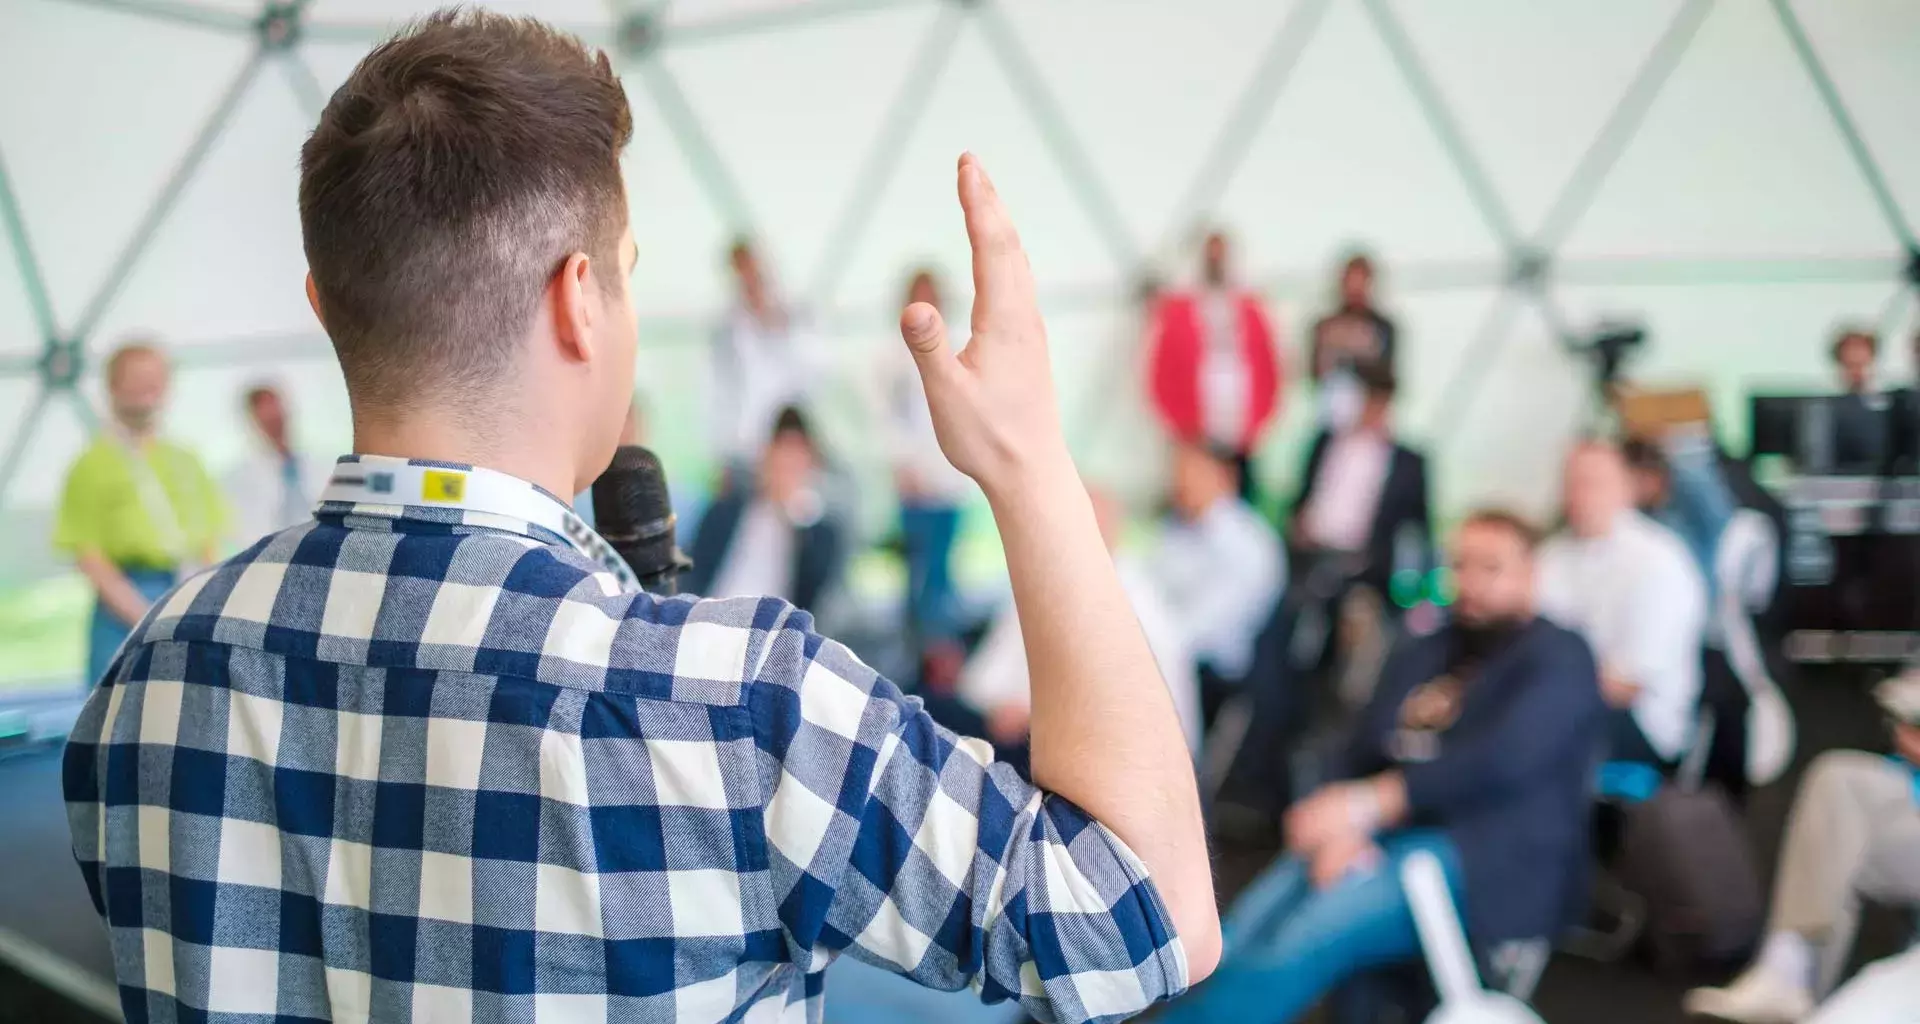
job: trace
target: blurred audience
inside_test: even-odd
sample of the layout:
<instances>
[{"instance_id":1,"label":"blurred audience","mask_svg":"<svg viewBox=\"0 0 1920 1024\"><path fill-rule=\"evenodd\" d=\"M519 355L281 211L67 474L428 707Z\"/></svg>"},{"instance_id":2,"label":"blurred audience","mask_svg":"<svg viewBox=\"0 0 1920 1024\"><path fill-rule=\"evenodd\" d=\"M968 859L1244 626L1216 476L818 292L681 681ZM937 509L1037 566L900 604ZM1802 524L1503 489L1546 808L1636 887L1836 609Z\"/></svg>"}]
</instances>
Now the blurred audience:
<instances>
[{"instance_id":1,"label":"blurred audience","mask_svg":"<svg viewBox=\"0 0 1920 1024\"><path fill-rule=\"evenodd\" d=\"M1879 345L1877 336L1861 328L1844 329L1830 350L1843 391L1826 405L1831 421L1821 433L1830 439L1831 448L1825 459L1815 459L1812 470L1878 473L1884 469L1893 454L1892 443L1891 398L1878 387L1877 372Z\"/></svg>"},{"instance_id":2,"label":"blurred audience","mask_svg":"<svg viewBox=\"0 0 1920 1024\"><path fill-rule=\"evenodd\" d=\"M751 240L737 239L729 249L729 263L735 282L735 300L716 330L712 350L708 406L712 421L712 456L723 469L725 482L745 480L779 412L788 407L804 407L823 372L820 356L795 314L778 296Z\"/></svg>"},{"instance_id":3,"label":"blurred audience","mask_svg":"<svg viewBox=\"0 0 1920 1024\"><path fill-rule=\"evenodd\" d=\"M1394 322L1379 311L1374 300L1375 269L1370 256L1356 252L1344 262L1337 282L1337 307L1314 324L1310 345L1309 372L1318 392L1317 410L1322 427L1335 432L1346 427L1361 413L1365 392L1356 375L1365 367L1376 367L1391 372L1395 364L1397 333Z\"/></svg>"},{"instance_id":4,"label":"blurred audience","mask_svg":"<svg viewBox=\"0 0 1920 1024\"><path fill-rule=\"evenodd\" d=\"M1876 693L1891 722L1896 756L1889 758L1857 751L1831 750L1818 756L1802 778L1787 824L1774 885L1769 933L1754 964L1726 988L1697 989L1686 996L1689 1013L1751 1024L1794 1024L1810 1016L1819 997L1837 983L1851 950L1862 900L1920 909L1920 670L1881 685ZM1920 1006L1910 988L1905 1011ZM1860 1020L1895 1020L1891 1015Z\"/></svg>"},{"instance_id":5,"label":"blurred audience","mask_svg":"<svg viewBox=\"0 0 1920 1024\"><path fill-rule=\"evenodd\" d=\"M1252 661L1256 641L1284 591L1286 576L1285 553L1272 527L1239 493L1239 461L1232 453L1193 442L1177 445L1172 464L1171 517L1147 566L1150 574L1167 598L1180 632L1187 639L1198 668L1205 719L1210 723L1221 702L1242 682Z\"/></svg>"},{"instance_id":6,"label":"blurred audience","mask_svg":"<svg viewBox=\"0 0 1920 1024\"><path fill-rule=\"evenodd\" d=\"M300 451L294 446L285 401L277 386L262 383L250 387L245 394L244 403L254 433L252 450L225 478L225 491L234 514L234 538L246 545L266 535L308 520L331 466Z\"/></svg>"},{"instance_id":7,"label":"blurred audience","mask_svg":"<svg viewBox=\"0 0 1920 1024\"><path fill-rule=\"evenodd\" d=\"M1216 230L1203 243L1200 284L1194 290L1162 292L1153 317L1148 348L1149 389L1156 412L1177 442L1209 445L1233 454L1243 496L1254 493L1251 459L1278 408L1283 377L1277 332L1258 293L1237 284L1233 278L1229 240Z\"/></svg>"},{"instance_id":8,"label":"blurred audience","mask_svg":"<svg viewBox=\"0 0 1920 1024\"><path fill-rule=\"evenodd\" d=\"M829 516L819 489L822 459L806 419L792 407L778 411L771 436L764 445L750 486L736 487L717 497L702 516L690 554L695 565L682 582L685 592L716 598L763 595L782 598L805 610L816 611L823 596L837 583L846 559L840 526Z\"/></svg>"},{"instance_id":9,"label":"blurred audience","mask_svg":"<svg viewBox=\"0 0 1920 1024\"><path fill-rule=\"evenodd\" d=\"M1669 529L1685 543L1710 594L1714 588L1720 538L1738 506L1721 469L1719 455L1703 424L1670 429L1661 440L1629 439L1620 448L1632 475L1635 507Z\"/></svg>"},{"instance_id":10,"label":"blurred audience","mask_svg":"<svg viewBox=\"0 0 1920 1024\"><path fill-rule=\"evenodd\" d=\"M1633 483L1625 460L1615 446L1594 440L1577 446L1566 460L1564 478L1565 531L1545 543L1538 558L1541 614L1585 636L1599 660L1603 695L1614 710L1609 755L1615 760L1671 765L1681 760L1695 732L1701 683L1701 652L1708 616L1707 585L1686 546L1676 534L1635 509Z\"/></svg>"},{"instance_id":11,"label":"blurred audience","mask_svg":"<svg viewBox=\"0 0 1920 1024\"><path fill-rule=\"evenodd\" d=\"M171 588L186 569L211 563L226 524L226 511L217 487L194 452L160 437L159 428L171 381L169 360L155 342L140 340L122 345L108 357L104 369L111 418L68 471L56 518L54 547L73 556L98 598L88 634L87 685L98 685L118 648L154 600Z\"/></svg>"},{"instance_id":12,"label":"blurred audience","mask_svg":"<svg viewBox=\"0 0 1920 1024\"><path fill-rule=\"evenodd\" d=\"M1170 1009L1163 1021L1285 1022L1297 1019L1334 986L1365 969L1415 958L1420 948L1397 870L1413 851L1432 851L1444 866L1476 952L1484 955L1506 942L1551 939L1575 918L1588 860L1589 779L1606 723L1592 653L1579 637L1536 616L1533 529L1512 514L1490 510L1469 516L1455 538L1453 560L1457 591L1452 623L1431 635L1406 639L1389 658L1369 707L1333 766L1333 781L1293 807L1286 817L1287 852L1238 897L1223 923L1227 954L1212 979Z\"/></svg>"},{"instance_id":13,"label":"blurred audience","mask_svg":"<svg viewBox=\"0 0 1920 1024\"><path fill-rule=\"evenodd\" d=\"M1404 563L1424 563L1431 545L1431 518L1425 457L1396 439L1392 422L1392 404L1396 390L1395 378L1382 364L1368 363L1355 373L1363 398L1357 416L1344 428L1323 430L1312 443L1293 507L1291 533L1297 557L1296 570L1307 571L1316 563L1331 561L1343 567L1338 575L1371 584L1386 597L1391 573Z\"/></svg>"},{"instance_id":14,"label":"blurred audience","mask_svg":"<svg viewBox=\"0 0 1920 1024\"><path fill-rule=\"evenodd\" d=\"M1121 583L1166 682L1192 751L1198 751L1201 733L1196 668L1178 617L1146 568L1139 560L1120 550L1125 524L1125 508L1111 495L1097 488L1089 490L1102 536L1111 552ZM989 737L1002 748L1025 744L1030 716L1030 681L1023 636L1011 601L996 618L960 673L956 696L981 716Z\"/></svg>"},{"instance_id":15,"label":"blurred audience","mask_svg":"<svg viewBox=\"0 0 1920 1024\"><path fill-rule=\"evenodd\" d=\"M894 345L895 356L883 363L889 371L883 388L886 411L886 439L900 511L900 527L908 573L905 609L910 633L924 642L950 640L957 628L959 602L951 571L951 558L965 500L973 491L973 483L949 463L938 444L919 374L904 349ZM903 306L922 301L939 309L942 303L937 280L931 270L920 269L911 276ZM954 342L956 350L964 350L965 338Z\"/></svg>"}]
</instances>

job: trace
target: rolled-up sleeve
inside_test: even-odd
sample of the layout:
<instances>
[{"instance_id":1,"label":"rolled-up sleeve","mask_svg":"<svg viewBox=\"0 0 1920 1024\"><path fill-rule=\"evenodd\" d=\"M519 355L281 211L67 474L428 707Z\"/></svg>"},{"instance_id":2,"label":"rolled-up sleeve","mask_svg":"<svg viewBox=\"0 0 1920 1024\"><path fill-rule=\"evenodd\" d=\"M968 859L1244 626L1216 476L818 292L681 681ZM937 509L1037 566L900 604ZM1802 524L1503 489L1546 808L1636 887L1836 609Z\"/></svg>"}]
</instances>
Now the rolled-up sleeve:
<instances>
[{"instance_id":1,"label":"rolled-up sleeve","mask_svg":"<svg viewBox=\"0 0 1920 1024\"><path fill-rule=\"evenodd\" d=\"M942 729L919 706L837 644L813 634L805 613L793 613L769 636L749 695L761 757L770 873L788 955L809 971L823 970L842 951L938 990L970 987L988 1002L1014 999L1041 1021L1119 1021L1185 989L1188 970L1167 910L1140 860L1113 834L1070 802L1035 788L1010 767L993 761L989 745Z\"/></svg>"}]
</instances>

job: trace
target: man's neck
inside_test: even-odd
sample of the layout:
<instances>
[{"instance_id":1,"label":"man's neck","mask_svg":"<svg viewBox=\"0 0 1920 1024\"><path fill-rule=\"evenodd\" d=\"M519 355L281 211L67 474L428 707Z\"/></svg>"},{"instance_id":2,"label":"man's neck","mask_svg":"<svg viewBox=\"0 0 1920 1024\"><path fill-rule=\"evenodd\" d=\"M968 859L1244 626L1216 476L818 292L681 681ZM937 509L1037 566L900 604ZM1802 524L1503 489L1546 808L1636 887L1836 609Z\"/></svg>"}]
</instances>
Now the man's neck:
<instances>
[{"instance_id":1,"label":"man's neck","mask_svg":"<svg viewBox=\"0 0 1920 1024\"><path fill-rule=\"evenodd\" d=\"M131 426L120 420L115 420L114 425L121 437L131 444L137 447L144 447L154 441L157 436L157 432L153 424L148 424L137 427Z\"/></svg>"},{"instance_id":2,"label":"man's neck","mask_svg":"<svg viewBox=\"0 0 1920 1024\"><path fill-rule=\"evenodd\" d=\"M359 454L392 456L468 465L504 473L535 484L569 502L576 492L572 458L563 448L538 443L544 432L532 429L503 432L509 439L500 441L480 438L469 428L453 423L414 421L403 423L373 423L355 420L354 451Z\"/></svg>"}]
</instances>

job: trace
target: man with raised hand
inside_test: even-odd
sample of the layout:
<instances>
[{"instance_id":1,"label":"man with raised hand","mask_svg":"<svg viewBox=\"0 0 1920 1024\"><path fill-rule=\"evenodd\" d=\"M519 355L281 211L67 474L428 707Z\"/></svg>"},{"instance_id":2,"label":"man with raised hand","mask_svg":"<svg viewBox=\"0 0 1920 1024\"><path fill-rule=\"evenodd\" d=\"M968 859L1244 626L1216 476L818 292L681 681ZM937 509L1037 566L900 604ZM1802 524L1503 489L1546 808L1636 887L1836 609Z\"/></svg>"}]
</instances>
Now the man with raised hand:
<instances>
[{"instance_id":1,"label":"man with raised hand","mask_svg":"<svg viewBox=\"0 0 1920 1024\"><path fill-rule=\"evenodd\" d=\"M372 51L333 96L302 152L301 210L311 300L340 358L354 413L355 452L341 460L311 521L273 535L164 596L127 642L75 728L63 774L77 857L110 933L127 1018L526 1021L820 1020L826 967L842 952L940 988L968 987L1048 1021L1119 1020L1211 971L1220 940L1194 779L1172 704L1117 579L1062 436L1030 271L1013 226L977 161L962 158L957 185L974 254L973 342L956 358L935 310L916 303L902 317L943 450L988 496L1004 537L1033 676L1033 784L947 730L784 601L760 596L713 601L646 595L565 503L609 464L633 391L637 326L628 284L635 256L618 156L632 133L626 96L606 57L540 22L469 9L432 14Z\"/></svg>"}]
</instances>

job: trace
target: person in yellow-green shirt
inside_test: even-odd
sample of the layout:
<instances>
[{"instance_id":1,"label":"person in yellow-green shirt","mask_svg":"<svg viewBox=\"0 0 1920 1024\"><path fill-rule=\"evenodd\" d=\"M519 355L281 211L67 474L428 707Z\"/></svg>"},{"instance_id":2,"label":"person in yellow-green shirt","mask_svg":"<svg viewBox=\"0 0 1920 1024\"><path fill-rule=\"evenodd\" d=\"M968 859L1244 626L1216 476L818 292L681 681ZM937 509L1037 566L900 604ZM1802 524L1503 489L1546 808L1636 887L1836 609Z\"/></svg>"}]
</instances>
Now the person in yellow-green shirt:
<instances>
[{"instance_id":1,"label":"person in yellow-green shirt","mask_svg":"<svg viewBox=\"0 0 1920 1024\"><path fill-rule=\"evenodd\" d=\"M111 419L69 470L56 522L55 547L73 555L96 592L97 602L89 634L87 684L98 685L119 646L153 601L175 585L183 566L211 563L226 517L217 488L198 458L187 449L158 437L157 426L171 380L167 357L153 343L137 342L121 346L110 356L105 367Z\"/></svg>"}]
</instances>

